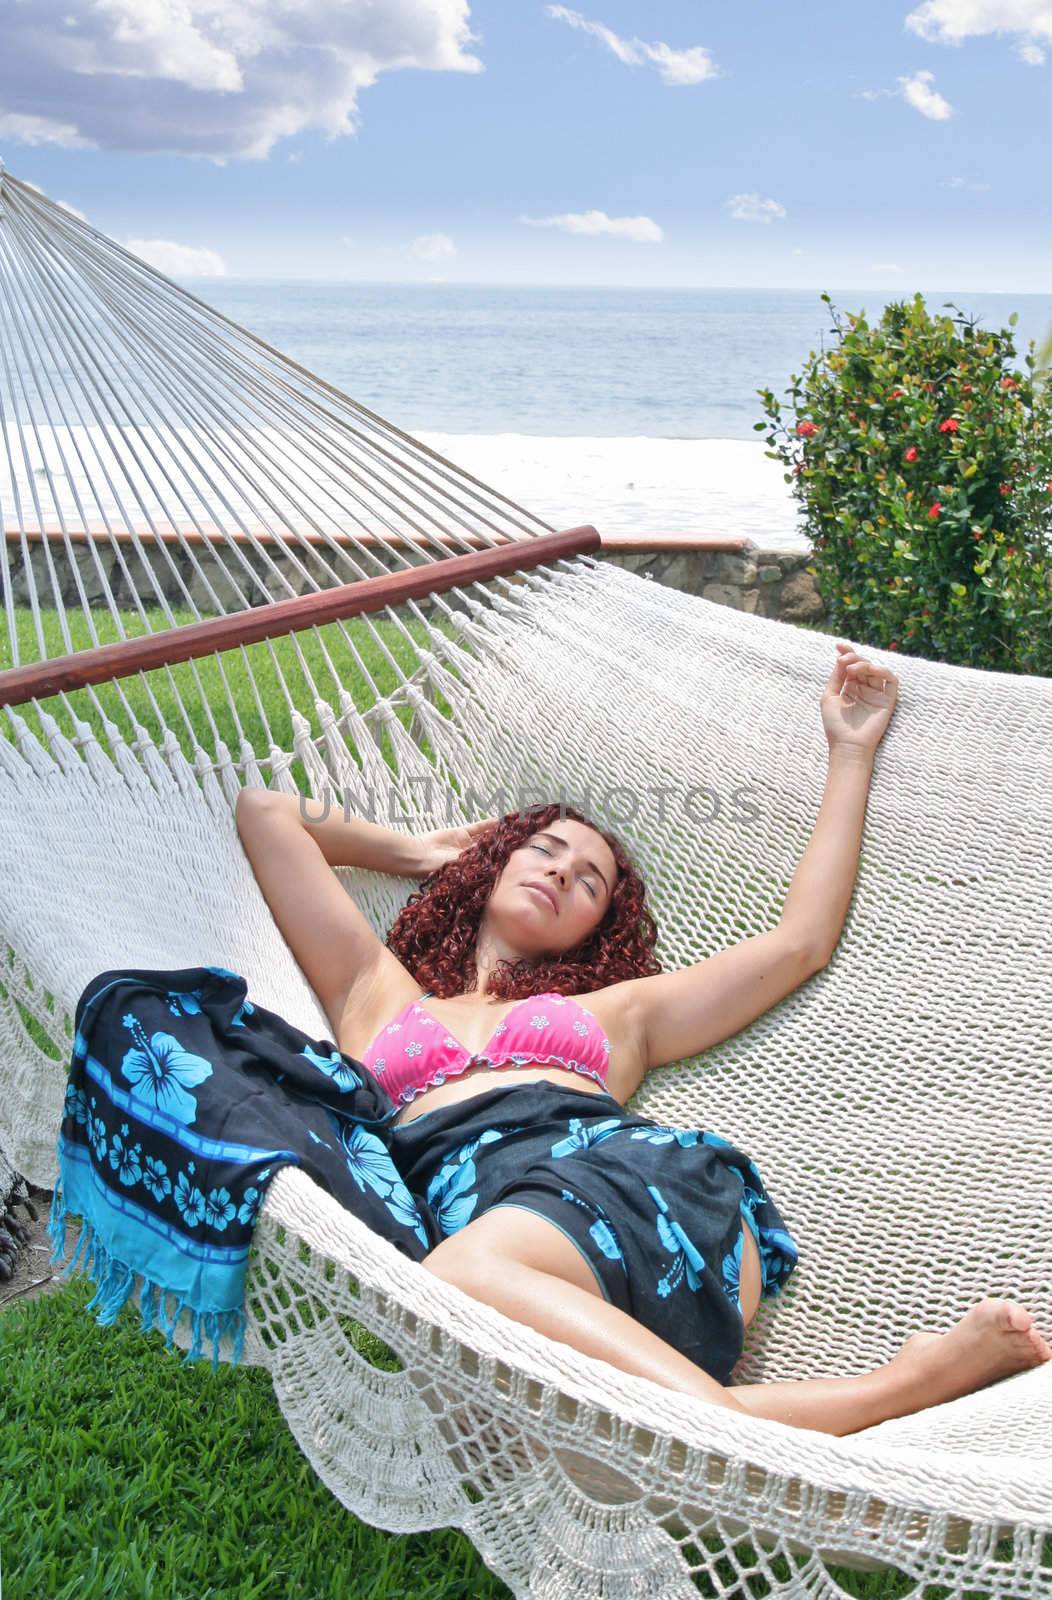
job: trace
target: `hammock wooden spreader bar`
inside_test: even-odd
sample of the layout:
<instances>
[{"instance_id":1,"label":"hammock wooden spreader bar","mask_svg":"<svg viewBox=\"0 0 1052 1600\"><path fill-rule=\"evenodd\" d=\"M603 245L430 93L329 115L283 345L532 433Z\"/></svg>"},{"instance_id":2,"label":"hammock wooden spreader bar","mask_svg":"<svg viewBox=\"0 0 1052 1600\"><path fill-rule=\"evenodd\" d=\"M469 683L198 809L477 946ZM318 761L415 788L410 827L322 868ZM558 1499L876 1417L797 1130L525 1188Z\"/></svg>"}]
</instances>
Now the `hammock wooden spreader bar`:
<instances>
[{"instance_id":1,"label":"hammock wooden spreader bar","mask_svg":"<svg viewBox=\"0 0 1052 1600\"><path fill-rule=\"evenodd\" d=\"M0 673L0 705L12 706L188 660L356 616L519 571L526 570L599 549L601 539L595 527L584 525L549 535L510 540L503 545L302 596L69 654Z\"/></svg>"}]
</instances>

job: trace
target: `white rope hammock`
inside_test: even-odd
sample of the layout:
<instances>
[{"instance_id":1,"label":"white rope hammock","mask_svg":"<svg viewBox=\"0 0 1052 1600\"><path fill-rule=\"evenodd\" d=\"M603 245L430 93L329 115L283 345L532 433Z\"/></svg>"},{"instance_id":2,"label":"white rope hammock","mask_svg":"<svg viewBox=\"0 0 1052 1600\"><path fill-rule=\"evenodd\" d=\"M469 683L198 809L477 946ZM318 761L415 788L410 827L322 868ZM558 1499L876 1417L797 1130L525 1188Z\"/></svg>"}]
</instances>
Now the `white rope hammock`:
<instances>
[{"instance_id":1,"label":"white rope hammock","mask_svg":"<svg viewBox=\"0 0 1052 1600\"><path fill-rule=\"evenodd\" d=\"M826 765L818 703L833 639L661 588L585 555L537 567L529 545L552 530L204 306L25 184L0 182L0 510L7 662L0 758L0 1150L29 1181L53 1189L74 1005L87 980L102 969L221 965L245 975L252 998L320 1038L330 1027L275 924L236 834L232 806L243 783L294 790L298 762L314 795L330 786L354 807L394 800L416 830L480 816L496 790L595 800L619 784L639 803L636 817L614 824L646 875L665 968L680 967L772 926L816 819ZM245 1360L267 1366L288 1425L319 1476L352 1513L385 1530L461 1527L517 1597L694 1600L700 1573L722 1594L833 1595L833 1566L891 1565L952 1595L1052 1596L1052 1363L931 1409L838 1439L693 1401L548 1340L421 1270L291 1166L270 1184L249 1264ZM855 895L834 961L757 1022L696 1060L654 1071L630 1104L649 1117L718 1131L755 1157L802 1252L783 1297L761 1303L734 1378L744 1382L856 1373L888 1360L914 1330L945 1330L984 1294L1016 1297L1052 1327L1051 1114L1052 683L866 651L900 675L900 706L877 758ZM251 659L242 644L135 675L84 652L104 642L176 628L173 594L196 621L268 626L275 605L403 571L421 592L376 617L294 628L295 680L268 642ZM425 597L431 564L474 550L485 561L512 539L522 568ZM412 884L362 870L338 873L382 937ZM351 1341L352 1320L377 1333L401 1364L381 1371ZM35 644L28 653L15 635L14 582L23 585ZM362 655L365 628L396 685L382 690ZM720 811L710 822L697 786L716 792ZM73 705L75 663L95 661ZM263 699L279 688L281 725Z\"/></svg>"}]
</instances>

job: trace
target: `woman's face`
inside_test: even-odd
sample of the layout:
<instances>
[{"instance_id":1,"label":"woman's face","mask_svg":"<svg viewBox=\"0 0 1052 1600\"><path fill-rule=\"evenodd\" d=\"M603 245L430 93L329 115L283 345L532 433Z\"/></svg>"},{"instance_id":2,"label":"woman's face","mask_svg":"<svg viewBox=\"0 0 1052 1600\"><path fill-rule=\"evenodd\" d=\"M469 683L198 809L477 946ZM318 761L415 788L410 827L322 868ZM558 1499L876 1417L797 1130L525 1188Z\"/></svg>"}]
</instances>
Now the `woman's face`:
<instances>
[{"instance_id":1,"label":"woman's face","mask_svg":"<svg viewBox=\"0 0 1052 1600\"><path fill-rule=\"evenodd\" d=\"M519 949L524 956L558 953L574 948L594 930L608 909L619 872L612 851L595 829L574 819L557 818L534 833L511 854L493 890L486 910L491 927Z\"/></svg>"}]
</instances>

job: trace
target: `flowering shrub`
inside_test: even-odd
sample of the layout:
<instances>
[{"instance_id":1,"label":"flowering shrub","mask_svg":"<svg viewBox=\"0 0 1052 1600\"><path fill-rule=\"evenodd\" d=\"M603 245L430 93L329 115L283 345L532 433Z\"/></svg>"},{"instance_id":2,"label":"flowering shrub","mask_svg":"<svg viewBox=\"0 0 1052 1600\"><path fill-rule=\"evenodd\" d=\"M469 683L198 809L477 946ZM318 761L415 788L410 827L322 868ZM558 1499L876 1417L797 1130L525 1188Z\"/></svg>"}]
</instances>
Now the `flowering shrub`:
<instances>
[{"instance_id":1,"label":"flowering shrub","mask_svg":"<svg viewBox=\"0 0 1052 1600\"><path fill-rule=\"evenodd\" d=\"M887 305L878 324L870 326L863 313L841 321L826 293L839 343L809 360L805 373L791 378L789 420L770 389L759 390L768 420L754 426L767 434L767 455L784 463L814 549L811 570L826 608L826 628L873 645L986 669L1052 674L1052 413L1047 392L1035 383L1033 341L1019 371L1011 331L981 331L972 319L929 314L922 297Z\"/></svg>"}]
</instances>

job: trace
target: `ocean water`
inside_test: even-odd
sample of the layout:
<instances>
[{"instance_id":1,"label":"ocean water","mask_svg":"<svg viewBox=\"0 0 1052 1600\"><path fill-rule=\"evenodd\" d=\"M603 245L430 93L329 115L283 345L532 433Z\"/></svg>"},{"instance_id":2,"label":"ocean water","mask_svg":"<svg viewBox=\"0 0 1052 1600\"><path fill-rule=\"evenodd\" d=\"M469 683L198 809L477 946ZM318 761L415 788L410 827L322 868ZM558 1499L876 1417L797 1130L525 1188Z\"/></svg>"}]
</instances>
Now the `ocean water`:
<instances>
[{"instance_id":1,"label":"ocean water","mask_svg":"<svg viewBox=\"0 0 1052 1600\"><path fill-rule=\"evenodd\" d=\"M818 291L694 290L240 282L217 280L197 286L202 298L376 412L558 528L592 522L603 535L747 537L762 546L808 548L797 502L755 424L764 419L757 390L769 386L780 399L810 354L837 344L833 316ZM1052 329L1052 297L946 292L924 294L928 307L971 318L993 331L1019 312L1014 338L1020 363L1031 337L1039 348ZM838 316L862 312L875 321L886 303L912 293L829 289Z\"/></svg>"},{"instance_id":2,"label":"ocean water","mask_svg":"<svg viewBox=\"0 0 1052 1600\"><path fill-rule=\"evenodd\" d=\"M782 464L767 454L758 389L768 386L783 400L792 375L802 370L811 352L836 346L834 319L818 292L340 284L212 280L192 286L196 296L556 529L592 523L604 537L748 538L767 548L808 546L800 510ZM138 518L133 487L122 478L121 502L101 465L89 473L60 414L48 404L49 426L24 434L22 453L0 448L0 518L11 524L78 525L86 505L114 499L105 515L115 526ZM1040 345L1052 327L1052 297L927 294L931 310L947 305L992 331L1020 313L1014 336L1020 361L1031 337ZM33 396L47 395L51 375L34 367L9 388L14 415L37 410ZM840 316L862 311L875 321L891 296L830 290ZM158 514L177 519L185 507L158 504Z\"/></svg>"},{"instance_id":3,"label":"ocean water","mask_svg":"<svg viewBox=\"0 0 1052 1600\"><path fill-rule=\"evenodd\" d=\"M764 419L756 390L766 385L781 397L793 371L800 371L810 352L837 343L832 318L818 291L702 290L280 283L213 280L194 287L199 296L405 431L468 435L517 434L554 437L757 440L752 424ZM1004 327L1011 312L1019 311L1015 345L1021 356L1031 335L1039 345L1052 330L1052 297L953 293L925 294L931 311L948 301L989 329ZM912 293L829 290L839 314L864 310L873 321L887 302Z\"/></svg>"}]
</instances>

